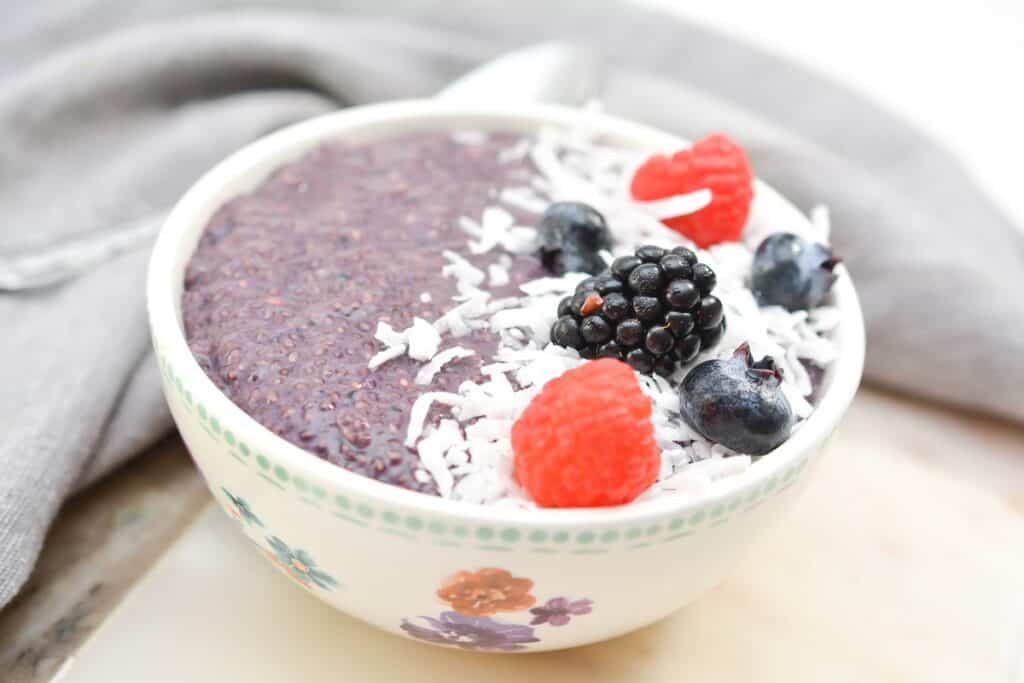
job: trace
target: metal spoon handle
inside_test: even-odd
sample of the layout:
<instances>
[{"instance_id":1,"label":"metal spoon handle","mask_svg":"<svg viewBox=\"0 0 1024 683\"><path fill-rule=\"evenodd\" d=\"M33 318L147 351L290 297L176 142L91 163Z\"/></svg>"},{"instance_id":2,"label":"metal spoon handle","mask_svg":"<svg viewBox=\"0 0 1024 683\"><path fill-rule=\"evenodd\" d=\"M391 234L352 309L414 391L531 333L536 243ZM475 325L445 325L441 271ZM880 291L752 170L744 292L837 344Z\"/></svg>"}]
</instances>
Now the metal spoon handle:
<instances>
[{"instance_id":1,"label":"metal spoon handle","mask_svg":"<svg viewBox=\"0 0 1024 683\"><path fill-rule=\"evenodd\" d=\"M0 256L0 291L22 291L55 285L107 261L124 252L147 243L153 239L159 230L162 217L154 215L77 239L53 245L40 250Z\"/></svg>"},{"instance_id":2,"label":"metal spoon handle","mask_svg":"<svg viewBox=\"0 0 1024 683\"><path fill-rule=\"evenodd\" d=\"M508 53L476 68L458 79L438 93L437 97L447 100L485 103L548 102L579 106L597 94L603 79L603 66L596 52L577 46L555 42L535 45ZM159 231L160 217L152 216L139 221L121 225L77 239L30 252L0 255L0 291L21 291L45 287L61 283L109 260L121 253L149 242Z\"/></svg>"}]
</instances>

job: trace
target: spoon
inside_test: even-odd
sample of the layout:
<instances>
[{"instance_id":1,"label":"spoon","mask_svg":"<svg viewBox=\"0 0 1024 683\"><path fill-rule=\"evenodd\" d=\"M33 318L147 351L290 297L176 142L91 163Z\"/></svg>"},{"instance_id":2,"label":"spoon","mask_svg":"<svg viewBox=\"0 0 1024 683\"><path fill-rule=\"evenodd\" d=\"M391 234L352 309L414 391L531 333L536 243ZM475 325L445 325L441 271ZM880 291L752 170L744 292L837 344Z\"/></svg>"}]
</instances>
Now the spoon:
<instances>
[{"instance_id":1,"label":"spoon","mask_svg":"<svg viewBox=\"0 0 1024 683\"><path fill-rule=\"evenodd\" d=\"M591 50L568 44L553 42L534 45L505 54L476 68L452 82L438 93L437 97L447 100L487 102L517 102L532 101L579 105L596 96L602 79L603 69L599 57ZM164 215L154 214L143 218L91 233L87 236L34 250L0 253L0 291L13 292L39 289L59 284L112 259L120 254L151 242L159 231Z\"/></svg>"}]
</instances>

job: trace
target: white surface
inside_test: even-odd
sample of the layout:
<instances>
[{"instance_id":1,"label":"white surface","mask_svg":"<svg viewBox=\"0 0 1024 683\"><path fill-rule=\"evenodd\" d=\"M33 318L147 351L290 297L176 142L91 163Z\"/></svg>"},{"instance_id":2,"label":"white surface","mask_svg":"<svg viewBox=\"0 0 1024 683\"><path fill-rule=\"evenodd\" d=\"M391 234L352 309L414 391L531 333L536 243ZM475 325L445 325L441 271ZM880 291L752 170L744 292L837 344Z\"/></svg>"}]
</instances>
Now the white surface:
<instances>
[{"instance_id":1,"label":"white surface","mask_svg":"<svg viewBox=\"0 0 1024 683\"><path fill-rule=\"evenodd\" d=\"M920 126L958 155L986 189L1019 223L1024 224L1024 194L1021 190L1020 160L1024 157L1024 0L860 0L853 2L810 0L713 0L634 0L638 4L658 8L738 37L785 56L834 79L844 81L873 100Z\"/></svg>"}]
</instances>

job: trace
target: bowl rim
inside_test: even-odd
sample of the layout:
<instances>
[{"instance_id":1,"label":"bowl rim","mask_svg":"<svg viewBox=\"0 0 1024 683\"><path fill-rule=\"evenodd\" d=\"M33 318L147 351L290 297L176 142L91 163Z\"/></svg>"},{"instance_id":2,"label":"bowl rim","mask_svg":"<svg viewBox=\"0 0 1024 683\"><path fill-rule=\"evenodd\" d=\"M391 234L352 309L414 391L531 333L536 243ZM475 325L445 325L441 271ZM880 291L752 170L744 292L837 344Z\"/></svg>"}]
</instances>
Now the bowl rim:
<instances>
[{"instance_id":1,"label":"bowl rim","mask_svg":"<svg viewBox=\"0 0 1024 683\"><path fill-rule=\"evenodd\" d=\"M268 172L327 140L343 139L346 132L393 125L415 129L472 127L502 129L533 129L546 124L566 126L579 125L584 114L588 124L610 139L667 150L688 144L686 140L653 127L606 114L549 104L484 105L425 99L397 101L349 108L296 123L250 143L209 170L186 192L169 213L159 233L150 258L146 288L147 309L154 345L191 387L197 401L210 406L240 438L259 445L259 450L273 455L308 481L322 484L333 495L344 492L378 503L466 520L525 525L570 527L633 522L682 513L726 500L764 483L822 443L832 434L852 400L860 382L864 359L864 324L857 295L846 268L841 266L832 292L841 317L836 340L840 351L833 365L831 383L812 414L785 443L739 476L725 478L695 495L664 496L616 507L523 509L470 503L430 496L365 477L321 459L277 435L244 412L208 378L189 349L178 313L181 294L177 285L194 248L181 258L182 242L201 221L200 233L214 210L226 201L221 191L255 167L266 167ZM791 202L758 179L755 191L783 203L807 220Z\"/></svg>"}]
</instances>

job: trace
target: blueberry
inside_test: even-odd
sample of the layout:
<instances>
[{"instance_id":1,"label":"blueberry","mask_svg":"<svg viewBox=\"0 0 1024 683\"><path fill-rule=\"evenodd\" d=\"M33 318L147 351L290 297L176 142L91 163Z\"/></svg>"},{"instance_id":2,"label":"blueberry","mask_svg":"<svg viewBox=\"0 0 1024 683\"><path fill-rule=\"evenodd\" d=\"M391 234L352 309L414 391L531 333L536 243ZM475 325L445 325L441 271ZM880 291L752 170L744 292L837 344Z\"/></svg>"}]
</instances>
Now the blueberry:
<instances>
[{"instance_id":1,"label":"blueberry","mask_svg":"<svg viewBox=\"0 0 1024 683\"><path fill-rule=\"evenodd\" d=\"M640 344L644 336L645 331L641 322L636 319L630 318L619 323L616 330L616 342L623 347L634 347Z\"/></svg>"},{"instance_id":2,"label":"blueberry","mask_svg":"<svg viewBox=\"0 0 1024 683\"><path fill-rule=\"evenodd\" d=\"M630 273L628 277L627 283L634 292L641 295L650 296L657 296L663 284L664 280L662 272L657 265L650 263L645 263L634 268Z\"/></svg>"},{"instance_id":3,"label":"blueberry","mask_svg":"<svg viewBox=\"0 0 1024 683\"><path fill-rule=\"evenodd\" d=\"M697 324L702 329L711 329L719 326L723 319L724 315L723 307L721 302L717 297L711 296L705 296L700 302L697 317Z\"/></svg>"},{"instance_id":4,"label":"blueberry","mask_svg":"<svg viewBox=\"0 0 1024 683\"><path fill-rule=\"evenodd\" d=\"M707 264L699 263L693 266L693 281L698 287L702 296L708 296L717 284L717 278L713 270Z\"/></svg>"},{"instance_id":5,"label":"blueberry","mask_svg":"<svg viewBox=\"0 0 1024 683\"><path fill-rule=\"evenodd\" d=\"M631 272L643 262L635 256L623 256L616 259L611 264L610 269L613 276L623 282L627 280Z\"/></svg>"},{"instance_id":6,"label":"blueberry","mask_svg":"<svg viewBox=\"0 0 1024 683\"><path fill-rule=\"evenodd\" d=\"M687 310L695 306L698 302L700 298L700 293L697 287L692 281L680 279L670 282L664 293L665 303L670 307L677 310Z\"/></svg>"},{"instance_id":7,"label":"blueberry","mask_svg":"<svg viewBox=\"0 0 1024 683\"><path fill-rule=\"evenodd\" d=\"M601 313L604 317L613 322L622 321L630 312L630 302L624 295L617 293L612 293L604 296Z\"/></svg>"},{"instance_id":8,"label":"blueberry","mask_svg":"<svg viewBox=\"0 0 1024 683\"><path fill-rule=\"evenodd\" d=\"M658 322L661 320L663 313L662 305L656 297L644 296L638 296L633 299L632 306L635 317L642 322L650 324Z\"/></svg>"},{"instance_id":9,"label":"blueberry","mask_svg":"<svg viewBox=\"0 0 1024 683\"><path fill-rule=\"evenodd\" d=\"M664 327L654 327L647 333L644 346L652 355L659 356L666 354L673 348L675 341L674 337L668 328Z\"/></svg>"},{"instance_id":10,"label":"blueberry","mask_svg":"<svg viewBox=\"0 0 1024 683\"><path fill-rule=\"evenodd\" d=\"M634 349L626 355L626 362L635 370L641 373L646 374L651 373L654 368L655 358L643 349Z\"/></svg>"},{"instance_id":11,"label":"blueberry","mask_svg":"<svg viewBox=\"0 0 1024 683\"><path fill-rule=\"evenodd\" d=\"M770 358L754 363L748 346L744 343L730 359L707 361L696 366L687 374L679 388L681 414L685 422L704 437L738 452L753 455L762 455L776 448L789 437L794 421L793 412L781 389L781 373Z\"/></svg>"},{"instance_id":12,"label":"blueberry","mask_svg":"<svg viewBox=\"0 0 1024 683\"><path fill-rule=\"evenodd\" d=\"M791 311L811 309L820 304L831 288L837 277L833 270L839 262L829 247L816 243L810 243L793 233L776 233L765 239L756 250L752 269L751 288L760 306L777 305Z\"/></svg>"},{"instance_id":13,"label":"blueberry","mask_svg":"<svg viewBox=\"0 0 1024 683\"><path fill-rule=\"evenodd\" d=\"M680 339L675 346L676 355L680 363L685 365L694 359L699 353L701 349L701 340L699 335L694 333L685 336Z\"/></svg>"},{"instance_id":14,"label":"blueberry","mask_svg":"<svg viewBox=\"0 0 1024 683\"><path fill-rule=\"evenodd\" d=\"M579 332L585 342L589 344L599 345L609 341L612 337L613 332L609 323L601 317L597 315L593 315L585 318L579 326Z\"/></svg>"},{"instance_id":15,"label":"blueberry","mask_svg":"<svg viewBox=\"0 0 1024 683\"><path fill-rule=\"evenodd\" d=\"M672 249L670 253L678 255L684 258L691 267L697 263L698 259L695 253L691 250L685 247L680 246Z\"/></svg>"},{"instance_id":16,"label":"blueberry","mask_svg":"<svg viewBox=\"0 0 1024 683\"><path fill-rule=\"evenodd\" d=\"M583 341L578 322L571 316L567 315L561 317L554 323L551 333L551 338L554 343L561 346L578 349L583 345Z\"/></svg>"},{"instance_id":17,"label":"blueberry","mask_svg":"<svg viewBox=\"0 0 1024 683\"><path fill-rule=\"evenodd\" d=\"M695 328L695 323L692 314L686 312L674 311L670 311L666 316L665 321L667 326L677 338L681 338L689 334Z\"/></svg>"},{"instance_id":18,"label":"blueberry","mask_svg":"<svg viewBox=\"0 0 1024 683\"><path fill-rule=\"evenodd\" d=\"M652 245L646 245L638 248L635 252L636 256L646 263L658 263L662 257L666 254L666 249Z\"/></svg>"},{"instance_id":19,"label":"blueberry","mask_svg":"<svg viewBox=\"0 0 1024 683\"><path fill-rule=\"evenodd\" d=\"M597 210L586 204L575 202L558 202L550 205L540 219L539 233L541 244L541 260L546 269L559 275L565 272L599 273L606 265L598 253L611 248L611 239L605 219Z\"/></svg>"},{"instance_id":20,"label":"blueberry","mask_svg":"<svg viewBox=\"0 0 1024 683\"><path fill-rule=\"evenodd\" d=\"M660 258L659 265L668 280L683 279L687 280L691 279L693 274L692 265L682 256L678 254L670 253Z\"/></svg>"}]
</instances>

